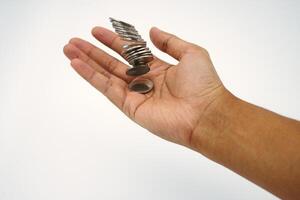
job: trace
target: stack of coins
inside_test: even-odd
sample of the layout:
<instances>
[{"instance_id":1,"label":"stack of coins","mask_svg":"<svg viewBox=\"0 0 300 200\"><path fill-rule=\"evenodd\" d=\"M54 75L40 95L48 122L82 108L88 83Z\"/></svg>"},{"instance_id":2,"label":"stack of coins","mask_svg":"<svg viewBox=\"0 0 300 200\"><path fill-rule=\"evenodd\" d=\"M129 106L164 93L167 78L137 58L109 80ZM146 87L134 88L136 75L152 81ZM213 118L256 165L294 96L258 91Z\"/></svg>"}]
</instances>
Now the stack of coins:
<instances>
[{"instance_id":1,"label":"stack of coins","mask_svg":"<svg viewBox=\"0 0 300 200\"><path fill-rule=\"evenodd\" d=\"M126 43L123 47L123 50L121 54L126 61L130 64L130 66L126 73L127 75L134 76L140 76L149 72L150 70L148 63L153 60L153 55L150 50L146 45L146 41L144 41L137 31L134 26L128 23L111 18L110 19L113 27L122 40L126 41ZM129 89L141 93L146 93L152 90L153 86L153 82L151 80L143 78L135 78L129 85Z\"/></svg>"}]
</instances>

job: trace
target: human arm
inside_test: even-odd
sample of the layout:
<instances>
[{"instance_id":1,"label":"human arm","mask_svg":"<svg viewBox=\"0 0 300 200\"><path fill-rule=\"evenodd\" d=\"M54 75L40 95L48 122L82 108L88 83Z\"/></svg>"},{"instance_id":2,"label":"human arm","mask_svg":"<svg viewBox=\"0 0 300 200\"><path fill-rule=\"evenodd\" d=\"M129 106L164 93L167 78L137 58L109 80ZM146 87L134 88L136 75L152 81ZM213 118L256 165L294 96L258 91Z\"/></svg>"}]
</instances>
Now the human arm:
<instances>
[{"instance_id":1,"label":"human arm","mask_svg":"<svg viewBox=\"0 0 300 200\"><path fill-rule=\"evenodd\" d=\"M205 117L200 121L193 134L191 142L191 148L203 154L207 157L228 168L283 199L298 199L300 196L300 125L299 121L287 118L239 99L231 94L227 93L214 103L206 112Z\"/></svg>"},{"instance_id":2,"label":"human arm","mask_svg":"<svg viewBox=\"0 0 300 200\"><path fill-rule=\"evenodd\" d=\"M150 93L140 94L128 90L128 84L133 78L125 74L127 68L125 64L88 42L78 38L71 39L64 49L65 54L70 60L73 68L92 85L107 97L123 112L134 121L151 132L160 137L198 151L209 158L225 166L271 192L283 198L295 198L300 195L298 190L300 182L299 170L300 166L299 156L300 148L300 126L299 122L284 117L250 104L232 95L223 85L217 74L206 50L194 44L185 41L171 34L152 28L149 34L154 45L179 61L175 66L156 58L150 64L151 71L144 76L154 81L154 88ZM96 39L120 54L125 43L114 33L102 27L96 27L92 32Z\"/></svg>"}]
</instances>

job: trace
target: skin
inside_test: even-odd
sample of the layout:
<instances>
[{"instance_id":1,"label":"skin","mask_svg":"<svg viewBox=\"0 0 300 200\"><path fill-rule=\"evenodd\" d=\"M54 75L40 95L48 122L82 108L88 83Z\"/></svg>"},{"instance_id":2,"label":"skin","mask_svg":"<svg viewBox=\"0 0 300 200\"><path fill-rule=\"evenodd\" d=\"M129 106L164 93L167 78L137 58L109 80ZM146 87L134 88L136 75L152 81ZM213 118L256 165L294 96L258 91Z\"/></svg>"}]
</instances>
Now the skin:
<instances>
[{"instance_id":1,"label":"skin","mask_svg":"<svg viewBox=\"0 0 300 200\"><path fill-rule=\"evenodd\" d=\"M223 85L217 74L207 51L201 47L183 40L171 34L153 27L150 31L150 37L153 43L157 48L178 60L178 65L171 65L156 57L150 64L150 72L142 76L153 81L154 89L146 94L141 94L128 90L128 84L136 77L131 77L125 74L128 66L87 41L77 38L72 38L64 48L64 53L71 61L71 65L79 74L104 95L131 119L157 136L192 149L200 153L237 173L281 198L288 199L297 199L300 195L300 122L279 115L248 103L232 95ZM122 40L115 33L102 27L95 27L92 31L92 35L99 41L121 55L123 45L127 43Z\"/></svg>"}]
</instances>

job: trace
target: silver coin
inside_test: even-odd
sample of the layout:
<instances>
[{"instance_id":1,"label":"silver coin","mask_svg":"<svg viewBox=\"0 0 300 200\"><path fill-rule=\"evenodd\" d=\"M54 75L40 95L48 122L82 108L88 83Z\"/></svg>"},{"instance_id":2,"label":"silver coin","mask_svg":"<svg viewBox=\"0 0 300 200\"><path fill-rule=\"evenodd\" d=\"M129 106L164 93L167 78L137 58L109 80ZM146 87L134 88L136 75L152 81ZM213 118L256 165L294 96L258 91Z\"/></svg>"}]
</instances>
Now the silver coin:
<instances>
[{"instance_id":1,"label":"silver coin","mask_svg":"<svg viewBox=\"0 0 300 200\"><path fill-rule=\"evenodd\" d=\"M145 48L141 49L140 49L133 52L129 54L126 54L128 55L124 58L129 61L128 62L132 61L131 60L140 56L147 55L151 54L152 55L150 50Z\"/></svg>"},{"instance_id":2,"label":"silver coin","mask_svg":"<svg viewBox=\"0 0 300 200\"><path fill-rule=\"evenodd\" d=\"M134 79L129 85L129 89L132 91L138 92L139 93L144 94L149 92L153 89L154 85L152 81L148 79L144 78L136 78L138 79Z\"/></svg>"},{"instance_id":3,"label":"silver coin","mask_svg":"<svg viewBox=\"0 0 300 200\"><path fill-rule=\"evenodd\" d=\"M115 31L122 40L126 42L122 47L123 49L121 53L122 56L130 65L129 69L126 72L127 75L134 76L139 76L148 73L150 69L148 63L152 61L154 57L151 51L146 45L146 41L143 40L141 36L138 32L133 25L116 19L110 18L110 20ZM147 91L152 89L153 85L144 83L144 84L140 83L132 85L132 89L140 92Z\"/></svg>"},{"instance_id":4,"label":"silver coin","mask_svg":"<svg viewBox=\"0 0 300 200\"><path fill-rule=\"evenodd\" d=\"M150 69L147 65L143 64L144 65L141 65L131 68L126 71L126 74L130 76L139 76L147 73L151 70Z\"/></svg>"},{"instance_id":5,"label":"silver coin","mask_svg":"<svg viewBox=\"0 0 300 200\"><path fill-rule=\"evenodd\" d=\"M149 54L146 54L142 56L138 56L140 57L133 59L129 61L128 62L132 65L136 65L142 61L143 62L151 62L153 60L153 56L150 52Z\"/></svg>"}]
</instances>

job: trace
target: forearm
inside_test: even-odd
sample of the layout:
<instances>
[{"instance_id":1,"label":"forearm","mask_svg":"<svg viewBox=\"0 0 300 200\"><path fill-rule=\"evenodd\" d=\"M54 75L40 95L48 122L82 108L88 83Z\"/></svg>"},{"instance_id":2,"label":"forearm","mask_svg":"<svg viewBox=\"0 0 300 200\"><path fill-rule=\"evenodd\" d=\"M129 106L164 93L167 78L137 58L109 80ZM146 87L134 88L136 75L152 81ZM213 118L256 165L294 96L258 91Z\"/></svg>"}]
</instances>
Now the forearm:
<instances>
[{"instance_id":1,"label":"forearm","mask_svg":"<svg viewBox=\"0 0 300 200\"><path fill-rule=\"evenodd\" d=\"M213 160L225 166L278 196L284 198L298 198L300 194L300 123L248 103L237 98L228 93L222 99L215 101L213 106L211 106L207 109L203 119L199 120L199 123L193 134L191 142L192 148Z\"/></svg>"}]
</instances>

